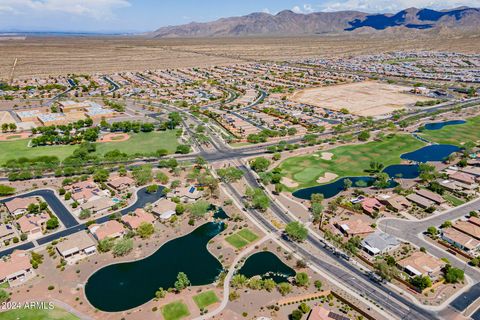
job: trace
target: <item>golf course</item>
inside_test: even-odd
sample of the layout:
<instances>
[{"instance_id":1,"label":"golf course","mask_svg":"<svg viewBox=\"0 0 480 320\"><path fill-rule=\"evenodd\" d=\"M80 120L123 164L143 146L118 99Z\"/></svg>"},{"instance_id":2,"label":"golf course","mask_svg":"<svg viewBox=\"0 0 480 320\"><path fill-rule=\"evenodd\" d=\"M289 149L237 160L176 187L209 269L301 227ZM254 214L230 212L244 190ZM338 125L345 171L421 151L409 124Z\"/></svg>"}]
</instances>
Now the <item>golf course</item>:
<instances>
[{"instance_id":1,"label":"golf course","mask_svg":"<svg viewBox=\"0 0 480 320\"><path fill-rule=\"evenodd\" d=\"M369 168L372 161L380 162L386 167L390 165L402 163L401 155L418 149L426 145L424 143L407 134L399 134L388 137L386 137L381 141L375 141L363 144L341 146L327 151L320 151L313 154L288 158L279 165L283 176L299 185L294 188L290 187L290 190L310 187L321 184L317 180L326 174L335 175L339 178L349 176L365 176L365 170ZM329 157L324 157L327 152Z\"/></svg>"},{"instance_id":2,"label":"golf course","mask_svg":"<svg viewBox=\"0 0 480 320\"><path fill-rule=\"evenodd\" d=\"M457 125L443 127L442 129L438 130L424 130L420 135L421 137L433 142L441 144L449 144L453 145L460 146L468 142L473 142L477 143L480 139L480 130L477 129L480 127L480 116L466 119L466 123Z\"/></svg>"},{"instance_id":3,"label":"golf course","mask_svg":"<svg viewBox=\"0 0 480 320\"><path fill-rule=\"evenodd\" d=\"M151 153L161 149L166 149L170 153L174 153L178 144L175 130L170 131L160 131L145 133L130 134L130 138L126 141L103 143L97 143L97 153L101 155L113 150L118 150L124 153L130 154L143 153ZM71 155L78 145L56 145L52 146L28 147L30 139L23 139L12 141L0 141L0 165L4 164L7 160L16 159L21 157L32 158L42 156L56 156L61 160Z\"/></svg>"}]
</instances>

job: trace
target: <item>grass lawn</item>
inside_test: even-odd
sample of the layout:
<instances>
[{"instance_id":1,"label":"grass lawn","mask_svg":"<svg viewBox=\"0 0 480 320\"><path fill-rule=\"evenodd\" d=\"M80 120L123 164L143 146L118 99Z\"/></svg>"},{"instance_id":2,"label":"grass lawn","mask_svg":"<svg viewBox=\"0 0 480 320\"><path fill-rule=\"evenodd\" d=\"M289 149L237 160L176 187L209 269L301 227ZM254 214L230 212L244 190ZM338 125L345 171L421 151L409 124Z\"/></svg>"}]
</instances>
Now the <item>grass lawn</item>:
<instances>
[{"instance_id":1,"label":"grass lawn","mask_svg":"<svg viewBox=\"0 0 480 320\"><path fill-rule=\"evenodd\" d=\"M402 134L398 134L390 138L386 138L382 141L377 141L356 145L342 146L326 151L333 154L332 160L325 160L321 159L321 155L324 151L320 151L315 154L290 158L282 162L279 167L281 168L284 176L298 183L297 189L318 185L317 180L327 172L334 173L339 177L352 176L361 176L365 175L365 170L369 168L370 162L377 161L387 166L401 163L400 155L413 151L426 145L410 135Z\"/></svg>"},{"instance_id":2,"label":"grass lawn","mask_svg":"<svg viewBox=\"0 0 480 320\"><path fill-rule=\"evenodd\" d=\"M250 230L248 229L242 229L236 233L225 238L226 241L231 245L237 249L239 249L254 241L258 239L258 235L257 235Z\"/></svg>"},{"instance_id":3,"label":"grass lawn","mask_svg":"<svg viewBox=\"0 0 480 320\"><path fill-rule=\"evenodd\" d=\"M5 320L19 320L17 319L26 320L79 320L79 318L72 314L71 314L64 310L59 308L56 308L52 310L26 309L17 309L4 312L0 313L0 319Z\"/></svg>"},{"instance_id":4,"label":"grass lawn","mask_svg":"<svg viewBox=\"0 0 480 320\"><path fill-rule=\"evenodd\" d=\"M461 205L465 203L466 202L456 197L451 194L447 193L446 192L443 196L443 198L449 202L451 204L456 207Z\"/></svg>"},{"instance_id":5,"label":"grass lawn","mask_svg":"<svg viewBox=\"0 0 480 320\"><path fill-rule=\"evenodd\" d=\"M237 233L239 235L245 239L250 242L252 242L258 239L258 235L257 235L250 230L248 229L243 229Z\"/></svg>"},{"instance_id":6,"label":"grass lawn","mask_svg":"<svg viewBox=\"0 0 480 320\"><path fill-rule=\"evenodd\" d=\"M449 144L453 145L460 146L467 142L476 142L480 140L480 116L467 119L465 124L446 126L439 130L427 130L423 131L420 135L424 138L430 141L436 142L442 144Z\"/></svg>"},{"instance_id":7,"label":"grass lawn","mask_svg":"<svg viewBox=\"0 0 480 320\"><path fill-rule=\"evenodd\" d=\"M102 154L117 149L122 152L129 154L154 152L160 149L166 149L171 153L175 152L178 143L175 130L171 131L160 131L156 132L132 134L129 140L121 142L97 143L97 153ZM7 160L23 157L31 158L41 156L56 156L62 160L71 155L78 146L71 145L65 146L48 146L28 148L29 139L24 139L13 141L4 141L0 142L0 165L4 164Z\"/></svg>"},{"instance_id":8,"label":"grass lawn","mask_svg":"<svg viewBox=\"0 0 480 320\"><path fill-rule=\"evenodd\" d=\"M225 239L229 244L238 249L239 249L247 245L249 242L239 235L238 234L234 234L225 238Z\"/></svg>"},{"instance_id":9,"label":"grass lawn","mask_svg":"<svg viewBox=\"0 0 480 320\"><path fill-rule=\"evenodd\" d=\"M199 308L200 309L204 309L208 306L213 304L217 302L219 302L219 300L217 296L214 291L208 291L199 294L193 297L193 299Z\"/></svg>"},{"instance_id":10,"label":"grass lawn","mask_svg":"<svg viewBox=\"0 0 480 320\"><path fill-rule=\"evenodd\" d=\"M177 301L166 305L161 308L161 311L163 316L165 320L176 320L181 319L190 315L190 313L187 306L181 301Z\"/></svg>"}]
</instances>

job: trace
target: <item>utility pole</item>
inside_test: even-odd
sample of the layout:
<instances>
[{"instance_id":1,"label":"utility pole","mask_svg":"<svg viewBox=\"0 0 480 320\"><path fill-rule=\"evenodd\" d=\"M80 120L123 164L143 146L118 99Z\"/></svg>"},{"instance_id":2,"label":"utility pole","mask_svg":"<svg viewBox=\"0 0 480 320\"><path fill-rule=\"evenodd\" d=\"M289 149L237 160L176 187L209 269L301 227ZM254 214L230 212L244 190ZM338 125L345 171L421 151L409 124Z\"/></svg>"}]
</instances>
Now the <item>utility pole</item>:
<instances>
[{"instance_id":1,"label":"utility pole","mask_svg":"<svg viewBox=\"0 0 480 320\"><path fill-rule=\"evenodd\" d=\"M18 58L15 58L11 71L9 79L9 85L12 85L13 83L14 74L15 68L17 64Z\"/></svg>"}]
</instances>

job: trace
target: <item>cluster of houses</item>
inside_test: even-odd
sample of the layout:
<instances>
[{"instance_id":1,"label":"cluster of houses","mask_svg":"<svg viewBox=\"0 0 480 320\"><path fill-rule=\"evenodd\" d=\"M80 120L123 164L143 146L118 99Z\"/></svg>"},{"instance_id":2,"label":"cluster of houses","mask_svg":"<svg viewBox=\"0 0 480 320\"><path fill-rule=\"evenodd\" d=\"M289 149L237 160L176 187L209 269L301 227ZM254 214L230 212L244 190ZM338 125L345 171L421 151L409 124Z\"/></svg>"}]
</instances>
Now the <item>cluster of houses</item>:
<instances>
[{"instance_id":1,"label":"cluster of houses","mask_svg":"<svg viewBox=\"0 0 480 320\"><path fill-rule=\"evenodd\" d=\"M480 218L473 216L466 220L459 220L453 223L451 227L443 228L441 231L441 238L455 247L461 250L465 253L472 258L479 256L480 252Z\"/></svg>"},{"instance_id":2,"label":"cluster of houses","mask_svg":"<svg viewBox=\"0 0 480 320\"><path fill-rule=\"evenodd\" d=\"M45 211L39 209L42 199L35 197L17 197L3 204L4 209L0 226L0 246L5 245L9 245L22 239L22 235L26 238L22 240L34 239L42 236L46 229L46 223L51 218L50 214ZM31 210L32 206L36 206L37 209L33 211Z\"/></svg>"}]
</instances>

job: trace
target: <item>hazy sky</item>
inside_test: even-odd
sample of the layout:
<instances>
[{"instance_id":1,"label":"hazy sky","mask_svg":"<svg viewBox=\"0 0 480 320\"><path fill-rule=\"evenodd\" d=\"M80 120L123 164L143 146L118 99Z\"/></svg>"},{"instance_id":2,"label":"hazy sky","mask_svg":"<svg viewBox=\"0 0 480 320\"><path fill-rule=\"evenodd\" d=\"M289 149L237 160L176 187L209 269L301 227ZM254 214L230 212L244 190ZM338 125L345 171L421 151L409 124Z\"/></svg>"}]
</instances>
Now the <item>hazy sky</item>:
<instances>
[{"instance_id":1,"label":"hazy sky","mask_svg":"<svg viewBox=\"0 0 480 320\"><path fill-rule=\"evenodd\" d=\"M194 21L202 22L214 20L223 17L235 16L262 11L274 14L285 9L306 13L317 11L357 10L368 12L394 12L409 7L426 7L436 9L451 8L461 6L480 7L480 0L313 0L309 2L290 0L144 0L0 0L0 31L78 31L101 32L135 32L150 31L162 26L182 24Z\"/></svg>"}]
</instances>

